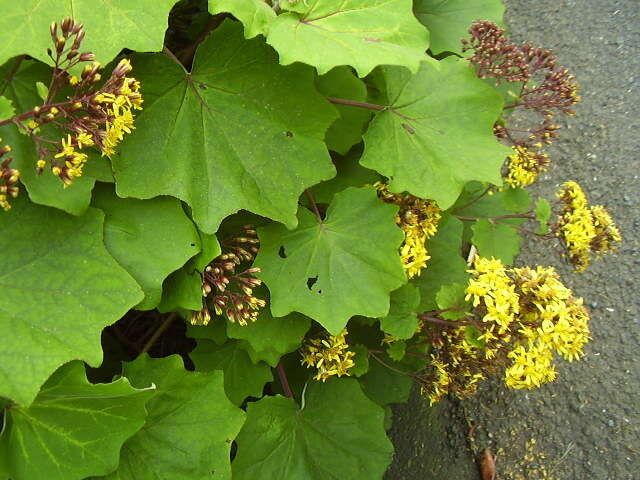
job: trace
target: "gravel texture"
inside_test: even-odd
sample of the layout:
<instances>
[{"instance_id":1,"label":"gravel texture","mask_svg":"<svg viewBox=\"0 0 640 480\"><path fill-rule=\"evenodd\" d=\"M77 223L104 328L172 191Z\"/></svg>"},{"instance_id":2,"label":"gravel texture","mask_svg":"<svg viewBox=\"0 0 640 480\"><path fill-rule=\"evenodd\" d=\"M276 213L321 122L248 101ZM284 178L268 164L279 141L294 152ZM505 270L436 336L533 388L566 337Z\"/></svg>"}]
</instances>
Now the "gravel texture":
<instances>
[{"instance_id":1,"label":"gravel texture","mask_svg":"<svg viewBox=\"0 0 640 480\"><path fill-rule=\"evenodd\" d=\"M640 342L640 318L638 288L640 281L639 203L640 97L640 1L636 0L507 0L507 22L512 40L527 41L555 50L562 64L574 72L584 98L575 117L568 118L560 137L548 151L554 164L532 189L532 195L551 198L560 183L572 178L583 186L592 204L603 204L616 220L625 240L618 252L592 264L584 274L574 274L550 242L526 241L519 264L554 265L577 296L582 296L591 312L592 340L582 361L570 363L558 360L559 380L534 391L509 391L499 380L487 382L476 396L463 402L451 400L432 410L417 396L407 405L396 407L392 435L397 453L387 479L477 480L479 476L474 460L485 447L497 454L497 479L618 480L640 479L640 371L637 359Z\"/></svg>"}]
</instances>

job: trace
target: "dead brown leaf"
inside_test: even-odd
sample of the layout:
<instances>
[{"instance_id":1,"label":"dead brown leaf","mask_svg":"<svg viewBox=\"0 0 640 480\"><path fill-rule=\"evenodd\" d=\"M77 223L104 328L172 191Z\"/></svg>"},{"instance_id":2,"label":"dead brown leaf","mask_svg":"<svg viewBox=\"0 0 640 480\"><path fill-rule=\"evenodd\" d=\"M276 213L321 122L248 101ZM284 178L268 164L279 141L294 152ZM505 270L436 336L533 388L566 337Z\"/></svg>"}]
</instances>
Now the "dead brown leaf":
<instances>
[{"instance_id":1,"label":"dead brown leaf","mask_svg":"<svg viewBox=\"0 0 640 480\"><path fill-rule=\"evenodd\" d=\"M496 473L495 458L490 449L489 448L485 448L480 459L479 466L480 464L480 471L482 480L495 480Z\"/></svg>"}]
</instances>

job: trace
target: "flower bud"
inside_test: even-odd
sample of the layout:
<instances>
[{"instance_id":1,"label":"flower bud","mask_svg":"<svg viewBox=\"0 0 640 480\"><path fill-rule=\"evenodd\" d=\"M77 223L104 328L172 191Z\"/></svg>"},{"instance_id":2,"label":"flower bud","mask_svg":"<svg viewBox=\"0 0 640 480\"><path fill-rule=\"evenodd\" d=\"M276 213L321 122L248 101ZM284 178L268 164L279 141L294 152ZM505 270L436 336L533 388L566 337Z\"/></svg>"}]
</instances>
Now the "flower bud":
<instances>
[{"instance_id":1,"label":"flower bud","mask_svg":"<svg viewBox=\"0 0 640 480\"><path fill-rule=\"evenodd\" d=\"M89 61L93 61L95 60L95 56L94 53L90 52L83 52L80 54L79 61L84 62Z\"/></svg>"}]
</instances>

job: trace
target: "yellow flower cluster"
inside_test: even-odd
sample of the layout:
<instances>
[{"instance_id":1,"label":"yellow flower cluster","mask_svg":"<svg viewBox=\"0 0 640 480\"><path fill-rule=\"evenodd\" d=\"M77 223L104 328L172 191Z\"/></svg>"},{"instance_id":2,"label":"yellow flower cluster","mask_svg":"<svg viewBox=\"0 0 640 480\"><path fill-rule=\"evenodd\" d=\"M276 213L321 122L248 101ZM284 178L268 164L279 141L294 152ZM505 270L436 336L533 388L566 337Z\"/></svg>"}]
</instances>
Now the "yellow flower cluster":
<instances>
[{"instance_id":1,"label":"yellow flower cluster","mask_svg":"<svg viewBox=\"0 0 640 480\"><path fill-rule=\"evenodd\" d=\"M563 240L576 271L580 272L585 270L591 262L591 252L601 255L616 249L618 243L622 241L621 235L607 211L601 205L589 206L586 196L580 186L576 182L570 181L564 183L557 194L563 205L563 209L559 216L557 231Z\"/></svg>"},{"instance_id":2,"label":"yellow flower cluster","mask_svg":"<svg viewBox=\"0 0 640 480\"><path fill-rule=\"evenodd\" d=\"M433 403L450 391L463 398L476 391L478 381L497 371L500 366L505 366L505 383L513 389L533 388L555 379L557 374L553 362L554 352L571 361L583 356L583 347L589 341L588 314L582 304L582 299L575 298L570 289L563 285L554 269L541 267L506 268L499 260L477 257L466 290L466 299L471 300L474 308L474 318L471 325L446 329L441 332L432 357L433 372L430 382L422 391ZM477 341L469 343L469 328L478 330Z\"/></svg>"},{"instance_id":3,"label":"yellow flower cluster","mask_svg":"<svg viewBox=\"0 0 640 480\"><path fill-rule=\"evenodd\" d=\"M117 88L112 92L104 92L100 93L94 97L93 101L98 104L107 118L105 126L105 130L102 136L102 147L103 155L110 156L115 153L115 148L123 138L125 133L130 133L134 128L134 118L132 110L142 110L142 106L143 100L139 92L140 84L136 79L123 76L119 81ZM126 73L130 72L132 68L128 59L122 59L116 68L116 71Z\"/></svg>"},{"instance_id":4,"label":"yellow flower cluster","mask_svg":"<svg viewBox=\"0 0 640 480\"><path fill-rule=\"evenodd\" d=\"M451 391L461 398L465 398L474 394L481 379L486 379L487 368L483 368L482 361L483 357L479 348L471 344L466 340L467 336L466 327L458 327L450 330L443 331L440 338L443 346L437 353L431 354L431 366L434 370L431 376L422 384L421 391L422 395L429 399L431 406Z\"/></svg>"},{"instance_id":5,"label":"yellow flower cluster","mask_svg":"<svg viewBox=\"0 0 640 480\"><path fill-rule=\"evenodd\" d=\"M71 184L74 178L80 177L83 172L83 168L87 160L87 154L76 151L81 149L85 146L93 146L93 140L86 132L82 131L73 138L68 134L66 139L61 140L62 148L54 157L63 159L63 167L56 165L52 169L53 174L60 177L64 181L65 187ZM37 163L37 168L43 168L46 164L45 160L41 159Z\"/></svg>"},{"instance_id":6,"label":"yellow flower cluster","mask_svg":"<svg viewBox=\"0 0 640 480\"><path fill-rule=\"evenodd\" d=\"M349 350L349 346L344 339L349 332L345 329L336 336L328 335L324 338L311 339L306 342L301 351L303 357L302 364L308 367L315 367L318 371L314 378L318 380L324 381L328 378L335 375L339 376L349 375L349 369L354 366L353 358L356 354Z\"/></svg>"},{"instance_id":7,"label":"yellow flower cluster","mask_svg":"<svg viewBox=\"0 0 640 480\"><path fill-rule=\"evenodd\" d=\"M508 164L507 163L508 172L504 182L513 187L525 187L535 182L540 174L545 171L548 164L548 155L534 152L523 146L513 146L514 154L507 156ZM534 145L540 147L540 143Z\"/></svg>"},{"instance_id":8,"label":"yellow flower cluster","mask_svg":"<svg viewBox=\"0 0 640 480\"><path fill-rule=\"evenodd\" d=\"M408 278L418 277L430 258L425 244L427 239L435 235L441 215L441 210L433 200L426 200L407 194L389 192L388 185L378 182L373 185L378 191L379 197L387 203L397 204L400 208L395 221L405 234L405 239L400 250L401 259Z\"/></svg>"}]
</instances>

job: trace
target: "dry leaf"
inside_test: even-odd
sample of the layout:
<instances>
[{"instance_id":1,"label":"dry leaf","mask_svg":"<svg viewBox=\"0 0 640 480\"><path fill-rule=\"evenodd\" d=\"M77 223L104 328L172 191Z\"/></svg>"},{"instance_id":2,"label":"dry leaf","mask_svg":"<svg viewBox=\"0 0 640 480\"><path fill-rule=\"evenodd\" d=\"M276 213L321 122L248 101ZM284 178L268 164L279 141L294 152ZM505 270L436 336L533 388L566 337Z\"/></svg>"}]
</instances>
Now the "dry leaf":
<instances>
[{"instance_id":1,"label":"dry leaf","mask_svg":"<svg viewBox=\"0 0 640 480\"><path fill-rule=\"evenodd\" d=\"M495 462L495 458L488 447L483 452L480 461L480 471L482 480L495 480L496 472Z\"/></svg>"}]
</instances>

